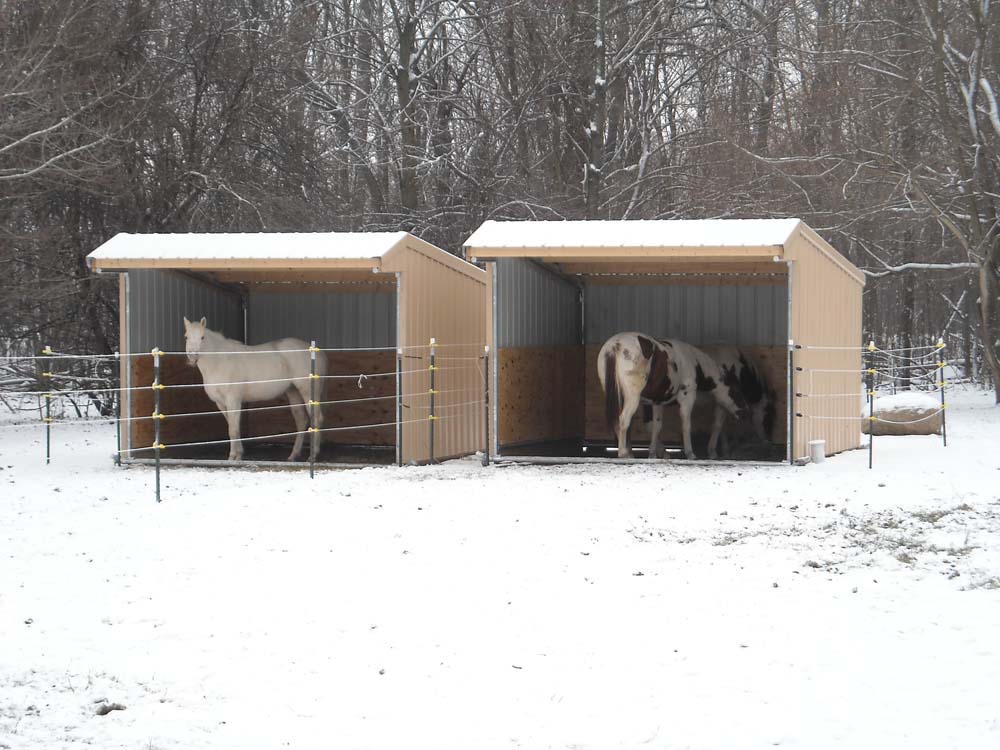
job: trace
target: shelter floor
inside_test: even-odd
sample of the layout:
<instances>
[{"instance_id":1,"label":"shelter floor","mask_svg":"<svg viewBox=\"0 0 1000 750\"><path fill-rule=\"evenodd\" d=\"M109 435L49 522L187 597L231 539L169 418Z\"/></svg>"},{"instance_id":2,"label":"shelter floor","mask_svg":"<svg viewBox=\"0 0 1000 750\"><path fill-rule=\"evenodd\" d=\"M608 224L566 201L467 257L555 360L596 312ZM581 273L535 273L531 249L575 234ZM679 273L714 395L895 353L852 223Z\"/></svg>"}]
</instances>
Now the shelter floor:
<instances>
[{"instance_id":1,"label":"shelter floor","mask_svg":"<svg viewBox=\"0 0 1000 750\"><path fill-rule=\"evenodd\" d=\"M617 456L617 445L606 441L564 440L527 443L509 447L502 447L500 451L501 456L528 456L584 458L609 458ZM759 441L742 441L730 445L730 450L724 455L720 449L720 457L729 460L766 461L783 462L786 458L786 450L784 445L763 443ZM692 446L697 458L708 458L707 448L708 434L693 434L692 439ZM667 443L666 448L669 457L673 459L684 458L682 445ZM638 458L648 457L648 445L639 443L632 446L634 456Z\"/></svg>"},{"instance_id":2,"label":"shelter floor","mask_svg":"<svg viewBox=\"0 0 1000 750\"><path fill-rule=\"evenodd\" d=\"M366 446L323 443L317 459L317 463L326 463L368 465L394 465L396 458L395 446ZM162 458L202 461L228 461L229 445L212 445L210 446L170 447L160 453ZM244 439L243 461L248 462L260 461L277 462L286 462L291 449L291 445L276 443L259 443L249 439ZM152 449L132 450L132 459L150 459L155 457ZM305 446L301 460L304 464L308 462L308 445Z\"/></svg>"}]
</instances>

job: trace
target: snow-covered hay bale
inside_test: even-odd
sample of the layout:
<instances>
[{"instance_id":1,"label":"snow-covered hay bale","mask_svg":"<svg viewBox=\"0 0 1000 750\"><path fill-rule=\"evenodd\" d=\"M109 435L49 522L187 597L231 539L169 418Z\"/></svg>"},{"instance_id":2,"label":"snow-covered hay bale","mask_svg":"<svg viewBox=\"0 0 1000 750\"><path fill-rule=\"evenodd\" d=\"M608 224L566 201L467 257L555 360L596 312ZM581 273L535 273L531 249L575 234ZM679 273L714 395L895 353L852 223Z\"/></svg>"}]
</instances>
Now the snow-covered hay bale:
<instances>
[{"instance_id":1,"label":"snow-covered hay bale","mask_svg":"<svg viewBox=\"0 0 1000 750\"><path fill-rule=\"evenodd\" d=\"M863 432L868 433L870 425L874 426L873 435L920 435L939 434L942 428L942 416L940 399L937 395L924 392L908 391L876 398L874 404L874 415L877 420L873 423L865 418L863 422ZM868 410L866 405L863 410L863 416L868 418Z\"/></svg>"}]
</instances>

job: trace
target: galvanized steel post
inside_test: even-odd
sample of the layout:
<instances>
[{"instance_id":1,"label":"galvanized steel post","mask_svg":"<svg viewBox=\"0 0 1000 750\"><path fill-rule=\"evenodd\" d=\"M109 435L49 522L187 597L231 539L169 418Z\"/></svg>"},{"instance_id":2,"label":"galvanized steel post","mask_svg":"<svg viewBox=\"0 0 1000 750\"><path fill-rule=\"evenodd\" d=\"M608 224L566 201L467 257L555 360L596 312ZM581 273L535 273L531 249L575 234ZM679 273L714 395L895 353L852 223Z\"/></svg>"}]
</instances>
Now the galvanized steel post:
<instances>
[{"instance_id":1,"label":"galvanized steel post","mask_svg":"<svg viewBox=\"0 0 1000 750\"><path fill-rule=\"evenodd\" d=\"M794 341L790 338L788 342L787 369L788 397L787 396L788 423L787 433L788 447L788 460L790 465L794 465L795 453L794 442L795 420L797 414L795 409L794 370Z\"/></svg>"},{"instance_id":2,"label":"galvanized steel post","mask_svg":"<svg viewBox=\"0 0 1000 750\"><path fill-rule=\"evenodd\" d=\"M402 372L403 352L402 348L397 348L396 381L396 440L397 466L403 466L403 406L402 383Z\"/></svg>"},{"instance_id":3,"label":"galvanized steel post","mask_svg":"<svg viewBox=\"0 0 1000 750\"><path fill-rule=\"evenodd\" d=\"M486 345L484 351L484 413L485 435L485 444L482 461L482 466L488 466L490 463L490 431L489 427L490 417L489 399L490 391L490 346Z\"/></svg>"},{"instance_id":4,"label":"galvanized steel post","mask_svg":"<svg viewBox=\"0 0 1000 750\"><path fill-rule=\"evenodd\" d=\"M434 448L435 426L436 416L434 411L435 405L435 379L436 367L435 363L436 339L432 337L430 340L429 371L430 376L429 399L429 463L434 463Z\"/></svg>"}]
</instances>

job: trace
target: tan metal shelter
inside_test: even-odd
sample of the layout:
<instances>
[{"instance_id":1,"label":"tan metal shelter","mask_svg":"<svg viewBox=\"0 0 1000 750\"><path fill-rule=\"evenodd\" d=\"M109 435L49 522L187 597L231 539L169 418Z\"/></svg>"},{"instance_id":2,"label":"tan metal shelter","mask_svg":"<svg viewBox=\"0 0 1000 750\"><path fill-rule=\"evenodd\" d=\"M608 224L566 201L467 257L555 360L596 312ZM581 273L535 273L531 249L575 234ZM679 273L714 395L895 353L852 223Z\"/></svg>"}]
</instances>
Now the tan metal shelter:
<instances>
[{"instance_id":1,"label":"tan metal shelter","mask_svg":"<svg viewBox=\"0 0 1000 750\"><path fill-rule=\"evenodd\" d=\"M328 374L343 376L329 381L326 399L340 402L324 406L324 427L345 427L323 435L337 460L339 446L369 446L402 463L427 461L431 454L428 420L430 402L429 341L437 339L434 459L466 455L484 447L483 374L477 358L483 354L487 288L485 271L407 232L382 233L119 234L92 252L87 261L95 272L119 272L121 348L124 355L123 386L139 387L151 383L152 356L142 356L154 347L171 353L184 351L182 315L194 320L207 315L209 327L251 345L289 336L311 341L327 351ZM123 401L122 451L135 458L147 457L152 440L152 425L142 418L153 411L149 390L129 390ZM163 420L163 442L168 445L227 437L221 414ZM246 437L280 434L295 429L287 409L246 413L243 432ZM201 388L164 390L164 414L190 414L214 409ZM163 357L164 384L200 384L200 375L179 353Z\"/></svg>"},{"instance_id":2,"label":"tan metal shelter","mask_svg":"<svg viewBox=\"0 0 1000 750\"><path fill-rule=\"evenodd\" d=\"M825 438L829 455L859 446L858 416L861 395L862 273L802 221L795 219L750 220L486 222L464 243L467 258L486 262L491 288L487 337L498 359L491 385L493 450L502 455L538 451L548 456L560 450L575 451L574 444L609 440L596 370L596 354L605 339L618 331L639 330L659 338L678 337L696 345L728 341L746 349L759 361L777 396L779 414L787 415L772 437L788 460L806 456L808 440ZM792 372L788 372L790 341L794 341Z\"/></svg>"}]
</instances>

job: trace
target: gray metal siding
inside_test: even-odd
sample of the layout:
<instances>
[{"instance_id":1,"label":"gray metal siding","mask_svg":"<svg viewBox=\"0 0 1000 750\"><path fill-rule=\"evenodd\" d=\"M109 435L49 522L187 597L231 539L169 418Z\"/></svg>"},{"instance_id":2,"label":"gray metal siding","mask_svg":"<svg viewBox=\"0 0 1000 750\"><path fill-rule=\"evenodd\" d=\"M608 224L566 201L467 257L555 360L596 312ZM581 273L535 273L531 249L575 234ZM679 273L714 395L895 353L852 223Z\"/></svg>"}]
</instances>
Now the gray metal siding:
<instances>
[{"instance_id":1,"label":"gray metal siding","mask_svg":"<svg viewBox=\"0 0 1000 750\"><path fill-rule=\"evenodd\" d=\"M396 346L396 293L350 292L267 292L250 292L248 310L248 343L257 344L280 338L293 337L308 341L315 340L320 348L391 348Z\"/></svg>"},{"instance_id":2,"label":"gray metal siding","mask_svg":"<svg viewBox=\"0 0 1000 750\"><path fill-rule=\"evenodd\" d=\"M787 291L785 285L709 285L667 284L616 285L596 284L586 285L585 292L586 344L601 344L617 332L640 331L658 338L677 338L696 344L709 344L721 341L748 346L782 346L787 342Z\"/></svg>"},{"instance_id":3,"label":"gray metal siding","mask_svg":"<svg viewBox=\"0 0 1000 750\"><path fill-rule=\"evenodd\" d=\"M243 329L242 305L239 295L174 271L146 270L129 270L127 303L129 316L129 350L134 353L151 351L154 347L171 352L181 352L185 349L183 316L195 321L206 316L208 325L212 330L220 330L228 337L242 341Z\"/></svg>"},{"instance_id":4,"label":"gray metal siding","mask_svg":"<svg viewBox=\"0 0 1000 750\"><path fill-rule=\"evenodd\" d=\"M496 262L496 346L501 347L553 347L579 344L581 340L579 302L579 290L574 284L530 261L519 259L501 259Z\"/></svg>"}]
</instances>

